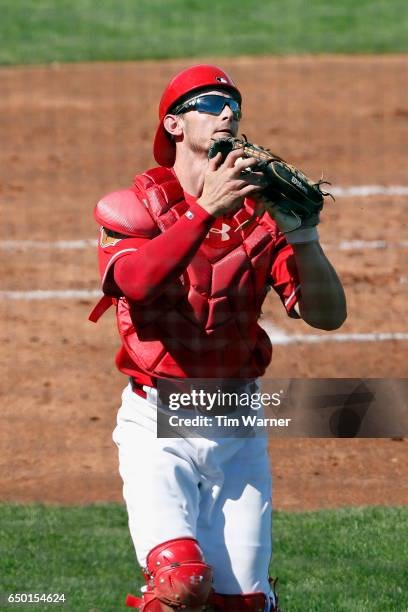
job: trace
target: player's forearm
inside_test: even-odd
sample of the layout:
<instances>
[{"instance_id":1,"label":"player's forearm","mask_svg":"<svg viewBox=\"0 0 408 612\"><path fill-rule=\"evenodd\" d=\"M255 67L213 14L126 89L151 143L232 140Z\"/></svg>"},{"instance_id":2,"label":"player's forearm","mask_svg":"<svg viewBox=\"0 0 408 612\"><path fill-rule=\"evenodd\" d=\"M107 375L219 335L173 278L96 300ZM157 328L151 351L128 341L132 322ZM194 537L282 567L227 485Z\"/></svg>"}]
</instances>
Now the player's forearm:
<instances>
[{"instance_id":1,"label":"player's forearm","mask_svg":"<svg viewBox=\"0 0 408 612\"><path fill-rule=\"evenodd\" d=\"M301 286L301 297L299 301L300 313L305 322L314 327L326 330L333 330L339 328L345 320L347 315L345 294L341 283L333 267L326 257L320 245L317 241L292 245L294 250Z\"/></svg>"},{"instance_id":2,"label":"player's forearm","mask_svg":"<svg viewBox=\"0 0 408 612\"><path fill-rule=\"evenodd\" d=\"M114 273L114 279L124 296L137 303L148 303L159 297L168 286L183 273L189 264L209 231L213 218L197 205L193 205L189 211L193 213L193 217L184 215L169 229L155 238L148 241L139 249L118 260L115 264Z\"/></svg>"}]
</instances>

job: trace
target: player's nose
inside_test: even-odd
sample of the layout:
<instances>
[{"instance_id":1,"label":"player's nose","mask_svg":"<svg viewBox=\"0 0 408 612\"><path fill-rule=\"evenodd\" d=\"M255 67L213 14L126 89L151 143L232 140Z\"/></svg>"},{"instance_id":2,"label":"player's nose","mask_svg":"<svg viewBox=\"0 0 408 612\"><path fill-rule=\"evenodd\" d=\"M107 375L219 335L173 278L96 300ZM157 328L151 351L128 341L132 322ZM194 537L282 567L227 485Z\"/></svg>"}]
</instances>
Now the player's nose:
<instances>
[{"instance_id":1,"label":"player's nose","mask_svg":"<svg viewBox=\"0 0 408 612\"><path fill-rule=\"evenodd\" d=\"M232 120L233 118L233 113L231 109L228 104L225 104L223 109L221 113L221 118L223 119L227 119Z\"/></svg>"}]
</instances>

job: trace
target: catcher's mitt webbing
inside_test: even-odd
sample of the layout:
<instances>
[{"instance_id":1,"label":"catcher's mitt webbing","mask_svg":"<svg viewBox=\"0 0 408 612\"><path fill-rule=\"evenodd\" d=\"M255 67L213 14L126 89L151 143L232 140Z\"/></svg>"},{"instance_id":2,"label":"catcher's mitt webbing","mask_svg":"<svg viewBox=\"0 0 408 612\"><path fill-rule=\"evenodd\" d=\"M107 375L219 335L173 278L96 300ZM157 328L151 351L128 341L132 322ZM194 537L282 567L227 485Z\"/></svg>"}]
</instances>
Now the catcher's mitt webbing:
<instances>
[{"instance_id":1,"label":"catcher's mitt webbing","mask_svg":"<svg viewBox=\"0 0 408 612\"><path fill-rule=\"evenodd\" d=\"M252 157L260 160L256 167L252 167L252 171L263 172L269 184L263 191L264 195L283 212L296 216L303 220L319 213L323 206L325 195L330 195L323 192L320 187L322 181L314 183L302 172L268 150L238 138L231 137L212 141L208 154L209 160L221 152L224 159L232 149L243 149L243 157Z\"/></svg>"}]
</instances>

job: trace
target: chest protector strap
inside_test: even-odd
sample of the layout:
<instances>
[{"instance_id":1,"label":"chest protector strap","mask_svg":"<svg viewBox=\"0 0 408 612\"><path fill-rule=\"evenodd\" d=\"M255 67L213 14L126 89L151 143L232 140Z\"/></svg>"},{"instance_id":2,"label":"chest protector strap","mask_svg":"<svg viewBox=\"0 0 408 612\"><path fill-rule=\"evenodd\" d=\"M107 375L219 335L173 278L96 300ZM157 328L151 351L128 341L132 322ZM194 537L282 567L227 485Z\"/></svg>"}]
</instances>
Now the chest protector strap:
<instances>
[{"instance_id":1,"label":"chest protector strap","mask_svg":"<svg viewBox=\"0 0 408 612\"><path fill-rule=\"evenodd\" d=\"M157 167L147 171L141 175L137 175L134 180L134 188L137 194L148 206L151 215L162 233L168 229L188 207L184 199L184 193L180 184L171 169L162 167ZM176 211L172 210L176 205Z\"/></svg>"}]
</instances>

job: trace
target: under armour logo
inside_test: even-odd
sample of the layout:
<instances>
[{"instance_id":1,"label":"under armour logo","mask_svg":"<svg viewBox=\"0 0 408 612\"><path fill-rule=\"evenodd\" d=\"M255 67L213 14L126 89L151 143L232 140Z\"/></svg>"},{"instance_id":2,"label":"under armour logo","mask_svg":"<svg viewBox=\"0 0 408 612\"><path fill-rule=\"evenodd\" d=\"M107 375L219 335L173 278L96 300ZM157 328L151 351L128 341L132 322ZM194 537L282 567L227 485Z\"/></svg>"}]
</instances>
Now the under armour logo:
<instances>
[{"instance_id":1,"label":"under armour logo","mask_svg":"<svg viewBox=\"0 0 408 612\"><path fill-rule=\"evenodd\" d=\"M208 238L211 231L212 232L216 234L221 234L221 241L224 241L229 240L230 236L229 235L229 231L231 228L228 224L224 223L222 223L222 225L221 229L217 228L211 228L209 234L206 234Z\"/></svg>"}]
</instances>

